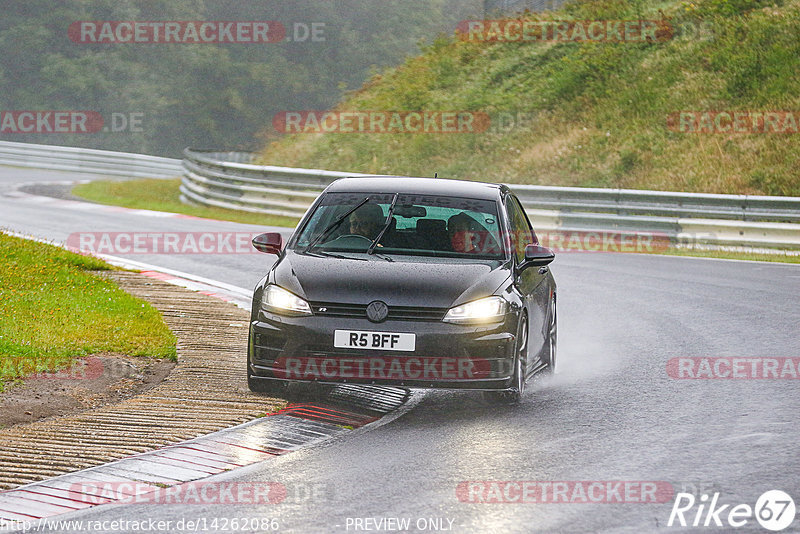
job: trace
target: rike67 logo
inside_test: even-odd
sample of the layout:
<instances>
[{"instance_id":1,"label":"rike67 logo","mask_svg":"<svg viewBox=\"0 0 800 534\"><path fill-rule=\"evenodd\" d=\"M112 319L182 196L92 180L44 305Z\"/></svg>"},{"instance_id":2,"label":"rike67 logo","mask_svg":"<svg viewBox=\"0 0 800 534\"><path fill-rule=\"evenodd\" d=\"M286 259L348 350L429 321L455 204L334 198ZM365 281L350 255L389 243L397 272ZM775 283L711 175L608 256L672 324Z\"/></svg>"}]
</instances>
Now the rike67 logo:
<instances>
[{"instance_id":1,"label":"rike67 logo","mask_svg":"<svg viewBox=\"0 0 800 534\"><path fill-rule=\"evenodd\" d=\"M780 490L771 490L764 493L756 500L755 507L745 504L721 504L719 500L720 494L715 492L710 500L708 494L703 494L698 498L688 493L677 493L667 526L715 527L738 528L748 525L754 518L764 529L775 532L784 530L792 524L795 518L796 511L795 504L791 496Z\"/></svg>"}]
</instances>

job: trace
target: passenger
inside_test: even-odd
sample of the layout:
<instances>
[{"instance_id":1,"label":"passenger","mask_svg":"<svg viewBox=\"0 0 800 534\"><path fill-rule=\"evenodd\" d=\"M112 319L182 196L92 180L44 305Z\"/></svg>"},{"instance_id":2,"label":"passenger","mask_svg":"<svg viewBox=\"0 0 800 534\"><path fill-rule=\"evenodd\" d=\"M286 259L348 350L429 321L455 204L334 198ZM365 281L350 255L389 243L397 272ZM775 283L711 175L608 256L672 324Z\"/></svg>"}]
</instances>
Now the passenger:
<instances>
[{"instance_id":1,"label":"passenger","mask_svg":"<svg viewBox=\"0 0 800 534\"><path fill-rule=\"evenodd\" d=\"M478 223L470 216L462 212L449 218L447 225L447 229L453 251L465 253L480 253L477 244L479 238L478 233Z\"/></svg>"},{"instance_id":2,"label":"passenger","mask_svg":"<svg viewBox=\"0 0 800 534\"><path fill-rule=\"evenodd\" d=\"M363 236L371 240L375 239L385 222L385 216L380 206L376 204L365 204L352 213L349 218L350 234Z\"/></svg>"}]
</instances>

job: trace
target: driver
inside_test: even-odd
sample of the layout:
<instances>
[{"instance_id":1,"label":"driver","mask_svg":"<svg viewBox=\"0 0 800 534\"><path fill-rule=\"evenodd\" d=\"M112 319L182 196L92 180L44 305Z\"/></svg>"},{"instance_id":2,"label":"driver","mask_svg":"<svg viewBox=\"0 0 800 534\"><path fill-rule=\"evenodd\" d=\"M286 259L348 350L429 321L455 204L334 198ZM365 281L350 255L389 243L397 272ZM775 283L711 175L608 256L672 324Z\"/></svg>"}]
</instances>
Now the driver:
<instances>
[{"instance_id":1,"label":"driver","mask_svg":"<svg viewBox=\"0 0 800 534\"><path fill-rule=\"evenodd\" d=\"M447 225L447 229L453 251L464 253L478 253L480 249L475 245L479 237L477 233L477 229L478 223L466 213L462 212L449 218Z\"/></svg>"},{"instance_id":2,"label":"driver","mask_svg":"<svg viewBox=\"0 0 800 534\"><path fill-rule=\"evenodd\" d=\"M349 216L350 233L354 235L359 235L372 240L376 237L382 226L385 221L385 216L381 207L377 204L365 204L359 208Z\"/></svg>"}]
</instances>

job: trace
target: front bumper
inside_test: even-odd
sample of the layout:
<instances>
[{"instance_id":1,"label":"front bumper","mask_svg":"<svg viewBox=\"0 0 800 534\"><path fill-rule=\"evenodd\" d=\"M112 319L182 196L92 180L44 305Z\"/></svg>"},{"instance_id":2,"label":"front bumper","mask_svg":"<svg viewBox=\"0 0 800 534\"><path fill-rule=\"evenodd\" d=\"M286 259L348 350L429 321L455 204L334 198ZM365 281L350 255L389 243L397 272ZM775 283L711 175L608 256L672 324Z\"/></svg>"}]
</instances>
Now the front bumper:
<instances>
[{"instance_id":1,"label":"front bumper","mask_svg":"<svg viewBox=\"0 0 800 534\"><path fill-rule=\"evenodd\" d=\"M250 326L248 353L250 376L257 379L334 384L350 383L445 389L504 390L510 388L513 381L515 333L519 316L513 311L508 313L503 322L483 325L459 325L435 321L390 320L377 324L361 318L325 317L321 316L285 317L261 311ZM401 352L386 350L366 350L334 348L334 330L345 330L402 333L415 333L416 345L414 352Z\"/></svg>"}]
</instances>

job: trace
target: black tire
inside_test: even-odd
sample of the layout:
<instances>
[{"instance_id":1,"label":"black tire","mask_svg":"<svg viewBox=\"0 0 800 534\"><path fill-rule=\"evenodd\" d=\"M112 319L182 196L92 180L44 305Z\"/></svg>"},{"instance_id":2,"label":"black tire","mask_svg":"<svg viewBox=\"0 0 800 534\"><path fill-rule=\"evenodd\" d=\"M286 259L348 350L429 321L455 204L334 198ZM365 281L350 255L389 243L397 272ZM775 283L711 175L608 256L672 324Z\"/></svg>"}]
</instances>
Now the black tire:
<instances>
[{"instance_id":1,"label":"black tire","mask_svg":"<svg viewBox=\"0 0 800 534\"><path fill-rule=\"evenodd\" d=\"M526 378L525 371L527 360L528 330L528 323L527 316L523 316L518 329L515 351L516 354L514 362L515 368L513 384L510 389L499 391L493 391L483 392L484 399L494 404L513 405L520 402L524 394Z\"/></svg>"},{"instance_id":2,"label":"black tire","mask_svg":"<svg viewBox=\"0 0 800 534\"><path fill-rule=\"evenodd\" d=\"M551 376L555 374L557 361L556 357L557 341L557 315L556 296L554 294L551 300L550 321L548 329L547 342L544 350L543 359L548 366L542 372L542 376Z\"/></svg>"},{"instance_id":3,"label":"black tire","mask_svg":"<svg viewBox=\"0 0 800 534\"><path fill-rule=\"evenodd\" d=\"M287 385L285 382L277 380L267 380L256 378L251 375L251 371L248 364L247 373L247 381L250 392L280 396L286 393Z\"/></svg>"}]
</instances>

